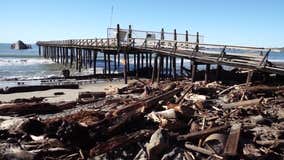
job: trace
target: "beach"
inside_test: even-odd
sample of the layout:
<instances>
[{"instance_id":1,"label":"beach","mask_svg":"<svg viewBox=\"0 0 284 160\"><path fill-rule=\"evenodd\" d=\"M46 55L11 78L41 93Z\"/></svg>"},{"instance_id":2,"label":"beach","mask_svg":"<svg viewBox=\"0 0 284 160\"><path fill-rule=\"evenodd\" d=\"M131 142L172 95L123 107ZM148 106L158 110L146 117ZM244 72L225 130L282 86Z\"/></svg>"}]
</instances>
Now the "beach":
<instances>
[{"instance_id":1,"label":"beach","mask_svg":"<svg viewBox=\"0 0 284 160\"><path fill-rule=\"evenodd\" d=\"M85 92L89 91L94 92L107 92L111 90L115 90L117 88L121 88L125 86L124 82L121 80L117 80L113 81L110 81L100 82L93 84L80 85L80 89L52 89L44 91L24 92L21 93L3 94L0 97L0 101L4 102L8 102L17 99L28 99L34 97L46 97L44 100L51 103L51 102L70 101L76 101L78 98L78 94L81 92ZM53 94L57 92L63 92L63 95L55 95Z\"/></svg>"}]
</instances>

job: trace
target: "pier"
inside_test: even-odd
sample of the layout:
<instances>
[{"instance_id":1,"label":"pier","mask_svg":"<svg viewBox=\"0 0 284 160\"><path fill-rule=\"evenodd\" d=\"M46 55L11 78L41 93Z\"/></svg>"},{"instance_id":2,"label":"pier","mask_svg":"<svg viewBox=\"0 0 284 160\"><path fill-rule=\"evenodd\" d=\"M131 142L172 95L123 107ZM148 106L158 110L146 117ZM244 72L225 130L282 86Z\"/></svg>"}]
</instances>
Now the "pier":
<instances>
[{"instance_id":1,"label":"pier","mask_svg":"<svg viewBox=\"0 0 284 160\"><path fill-rule=\"evenodd\" d=\"M152 31L147 31L133 30L130 25L128 29L122 29L118 24L116 28L108 28L107 38L83 39L77 39L53 41L38 41L37 44L39 47L39 54L45 58L51 59L55 62L60 63L68 67L75 67L80 73L83 68L93 68L94 71L92 77L100 77L104 78L123 77L126 84L129 76L138 78L143 77L151 78L152 82L167 78L176 79L179 77L190 77L193 82L196 80L196 71L198 66L203 65L205 69L204 76L205 83L209 81L209 73L213 65L216 66L215 81L219 79L221 75L220 70L225 66L240 68L247 70L247 82L249 82L255 71L265 74L273 73L279 75L284 75L284 66L272 63L268 60L271 49L265 48L243 46L208 44L203 42L204 37L197 32L196 34L191 34L187 31L181 34L175 30L172 32L165 32L163 28L160 32ZM98 54L103 54L104 69L102 73L97 73L97 69ZM191 66L186 68L186 63Z\"/></svg>"}]
</instances>

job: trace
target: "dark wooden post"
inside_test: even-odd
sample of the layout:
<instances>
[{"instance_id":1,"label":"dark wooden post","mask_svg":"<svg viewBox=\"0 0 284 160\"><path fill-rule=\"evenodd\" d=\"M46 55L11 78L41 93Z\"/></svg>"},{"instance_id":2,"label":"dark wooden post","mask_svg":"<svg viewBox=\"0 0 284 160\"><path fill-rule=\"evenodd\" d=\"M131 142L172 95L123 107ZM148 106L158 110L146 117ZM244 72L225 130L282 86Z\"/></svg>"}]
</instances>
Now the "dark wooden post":
<instances>
[{"instance_id":1,"label":"dark wooden post","mask_svg":"<svg viewBox=\"0 0 284 160\"><path fill-rule=\"evenodd\" d=\"M68 54L69 56L68 51L69 53L69 48L66 48L66 64L67 66L69 61L68 58L69 60Z\"/></svg>"},{"instance_id":2,"label":"dark wooden post","mask_svg":"<svg viewBox=\"0 0 284 160\"><path fill-rule=\"evenodd\" d=\"M92 59L91 61L92 55L92 50L89 49L89 54L88 58L89 64L89 68L93 67L92 66Z\"/></svg>"},{"instance_id":3,"label":"dark wooden post","mask_svg":"<svg viewBox=\"0 0 284 160\"><path fill-rule=\"evenodd\" d=\"M80 49L76 48L76 67L75 65L76 69L77 71L79 68L79 51L78 50Z\"/></svg>"},{"instance_id":4,"label":"dark wooden post","mask_svg":"<svg viewBox=\"0 0 284 160\"><path fill-rule=\"evenodd\" d=\"M163 40L164 40L164 28L162 28L161 31L161 35L160 39Z\"/></svg>"},{"instance_id":5,"label":"dark wooden post","mask_svg":"<svg viewBox=\"0 0 284 160\"><path fill-rule=\"evenodd\" d=\"M166 76L168 76L169 66L169 61L168 63L169 59L169 56L167 54L166 59L166 74L165 72Z\"/></svg>"},{"instance_id":6,"label":"dark wooden post","mask_svg":"<svg viewBox=\"0 0 284 160\"><path fill-rule=\"evenodd\" d=\"M137 68L136 55L138 54L134 53L133 55L134 67L135 74L137 74Z\"/></svg>"},{"instance_id":7,"label":"dark wooden post","mask_svg":"<svg viewBox=\"0 0 284 160\"><path fill-rule=\"evenodd\" d=\"M149 68L149 53L145 53L146 55L146 68Z\"/></svg>"},{"instance_id":8,"label":"dark wooden post","mask_svg":"<svg viewBox=\"0 0 284 160\"><path fill-rule=\"evenodd\" d=\"M93 72L95 76L96 74L96 65L97 55L97 51L94 50L93 53Z\"/></svg>"},{"instance_id":9,"label":"dark wooden post","mask_svg":"<svg viewBox=\"0 0 284 160\"><path fill-rule=\"evenodd\" d=\"M138 51L137 56L137 67L136 78L139 78L140 66L140 54Z\"/></svg>"},{"instance_id":10,"label":"dark wooden post","mask_svg":"<svg viewBox=\"0 0 284 160\"><path fill-rule=\"evenodd\" d=\"M132 42L131 37L132 39L132 28L130 24L129 26L128 37L128 41L129 47L131 47L130 43ZM129 73L130 69L129 57L130 55L129 54L131 53L127 52L127 70Z\"/></svg>"},{"instance_id":11,"label":"dark wooden post","mask_svg":"<svg viewBox=\"0 0 284 160\"><path fill-rule=\"evenodd\" d=\"M192 77L191 81L194 82L195 82L196 78L196 63L193 59L193 61L191 61L191 70L192 74L191 72L192 76L191 79Z\"/></svg>"},{"instance_id":12,"label":"dark wooden post","mask_svg":"<svg viewBox=\"0 0 284 160\"><path fill-rule=\"evenodd\" d=\"M217 64L216 73L216 81L219 81L220 79L220 73L222 69L221 65Z\"/></svg>"},{"instance_id":13,"label":"dark wooden post","mask_svg":"<svg viewBox=\"0 0 284 160\"><path fill-rule=\"evenodd\" d=\"M125 62L124 67L124 81L126 85L127 83L127 54L125 51L124 56L124 64Z\"/></svg>"},{"instance_id":14,"label":"dark wooden post","mask_svg":"<svg viewBox=\"0 0 284 160\"><path fill-rule=\"evenodd\" d=\"M199 52L199 32L197 32L196 39L196 52Z\"/></svg>"},{"instance_id":15,"label":"dark wooden post","mask_svg":"<svg viewBox=\"0 0 284 160\"><path fill-rule=\"evenodd\" d=\"M113 54L114 62L114 70L117 70L117 53L115 53Z\"/></svg>"},{"instance_id":16,"label":"dark wooden post","mask_svg":"<svg viewBox=\"0 0 284 160\"><path fill-rule=\"evenodd\" d=\"M205 83L208 83L209 81L210 68L210 64L206 64L205 77Z\"/></svg>"},{"instance_id":17,"label":"dark wooden post","mask_svg":"<svg viewBox=\"0 0 284 160\"><path fill-rule=\"evenodd\" d=\"M118 68L120 68L120 27L118 23L117 25L117 32L116 36L117 42L117 55L118 57L117 56L118 60Z\"/></svg>"},{"instance_id":18,"label":"dark wooden post","mask_svg":"<svg viewBox=\"0 0 284 160\"><path fill-rule=\"evenodd\" d=\"M79 49L79 72L81 72L82 64L82 49Z\"/></svg>"},{"instance_id":19,"label":"dark wooden post","mask_svg":"<svg viewBox=\"0 0 284 160\"><path fill-rule=\"evenodd\" d=\"M162 61L162 57L160 54L159 59L159 65L156 67L158 67L157 70L157 81L159 84L161 75Z\"/></svg>"},{"instance_id":20,"label":"dark wooden post","mask_svg":"<svg viewBox=\"0 0 284 160\"><path fill-rule=\"evenodd\" d=\"M106 60L106 55L105 51L103 51L104 59L104 67L103 74L106 74L107 67Z\"/></svg>"},{"instance_id":21,"label":"dark wooden post","mask_svg":"<svg viewBox=\"0 0 284 160\"><path fill-rule=\"evenodd\" d=\"M184 59L182 56L181 60L180 71L181 76L183 76L183 70L184 66L183 68L184 63ZM185 40L187 43L189 39L188 30L186 30L185 39Z\"/></svg>"},{"instance_id":22,"label":"dark wooden post","mask_svg":"<svg viewBox=\"0 0 284 160\"><path fill-rule=\"evenodd\" d=\"M55 58L57 63L59 63L59 59L60 49L61 48L57 47L56 58Z\"/></svg>"},{"instance_id":23,"label":"dark wooden post","mask_svg":"<svg viewBox=\"0 0 284 160\"><path fill-rule=\"evenodd\" d=\"M156 57L154 59L154 67L152 69L152 83L154 83L156 74L157 72L157 67L158 59L158 55L156 55Z\"/></svg>"},{"instance_id":24,"label":"dark wooden post","mask_svg":"<svg viewBox=\"0 0 284 160\"><path fill-rule=\"evenodd\" d=\"M88 49L84 49L84 65L86 70L88 67L88 62L87 64L88 56Z\"/></svg>"},{"instance_id":25,"label":"dark wooden post","mask_svg":"<svg viewBox=\"0 0 284 160\"><path fill-rule=\"evenodd\" d=\"M173 60L172 56L169 56L169 75L171 79L172 77L172 72Z\"/></svg>"},{"instance_id":26,"label":"dark wooden post","mask_svg":"<svg viewBox=\"0 0 284 160\"><path fill-rule=\"evenodd\" d=\"M74 55L74 48L70 48L70 68L72 68Z\"/></svg>"},{"instance_id":27,"label":"dark wooden post","mask_svg":"<svg viewBox=\"0 0 284 160\"><path fill-rule=\"evenodd\" d=\"M175 80L177 76L176 69L176 56L174 55L173 57L173 71L174 75L173 77ZM175 55L176 48L177 50L177 43L176 45L177 37L176 29L174 29L174 42L175 40L174 49L174 53Z\"/></svg>"},{"instance_id":28,"label":"dark wooden post","mask_svg":"<svg viewBox=\"0 0 284 160\"><path fill-rule=\"evenodd\" d=\"M39 45L38 44L39 56L41 56L41 46Z\"/></svg>"},{"instance_id":29,"label":"dark wooden post","mask_svg":"<svg viewBox=\"0 0 284 160\"><path fill-rule=\"evenodd\" d=\"M110 76L111 72L111 67L110 63L111 61L110 57L110 53L108 53L108 73Z\"/></svg>"},{"instance_id":30,"label":"dark wooden post","mask_svg":"<svg viewBox=\"0 0 284 160\"><path fill-rule=\"evenodd\" d=\"M118 23L117 26L117 36L116 34L117 42L117 47L119 51L120 48L120 27Z\"/></svg>"}]
</instances>

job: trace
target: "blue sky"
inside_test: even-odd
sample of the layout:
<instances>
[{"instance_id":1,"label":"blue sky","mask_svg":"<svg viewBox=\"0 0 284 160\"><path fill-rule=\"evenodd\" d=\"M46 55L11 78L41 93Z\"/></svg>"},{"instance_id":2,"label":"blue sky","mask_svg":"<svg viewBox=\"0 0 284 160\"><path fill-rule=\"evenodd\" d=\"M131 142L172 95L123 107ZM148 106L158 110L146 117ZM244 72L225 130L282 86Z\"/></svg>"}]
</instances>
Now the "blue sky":
<instances>
[{"instance_id":1,"label":"blue sky","mask_svg":"<svg viewBox=\"0 0 284 160\"><path fill-rule=\"evenodd\" d=\"M112 5L114 9L112 20L113 28L118 22L122 27L127 28L130 23L134 29L147 30L155 30L159 31L163 26L167 32L177 28L177 32L184 32L188 29L190 33L195 33L198 31L205 36L205 43L211 43L241 45L259 46L268 47L284 47L284 9L284 0L198 0L95 0L1 0L0 11L0 42L13 42L19 39L29 42L34 42L40 40L106 37L106 29L110 24L111 11Z\"/></svg>"}]
</instances>

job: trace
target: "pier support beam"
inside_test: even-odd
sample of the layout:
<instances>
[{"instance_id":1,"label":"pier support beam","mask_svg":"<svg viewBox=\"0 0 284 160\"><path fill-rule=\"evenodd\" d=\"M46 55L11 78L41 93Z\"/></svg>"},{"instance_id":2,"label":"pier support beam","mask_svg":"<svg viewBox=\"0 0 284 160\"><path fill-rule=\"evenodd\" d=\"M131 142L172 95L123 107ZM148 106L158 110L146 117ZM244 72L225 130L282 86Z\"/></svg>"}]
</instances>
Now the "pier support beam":
<instances>
[{"instance_id":1,"label":"pier support beam","mask_svg":"<svg viewBox=\"0 0 284 160\"><path fill-rule=\"evenodd\" d=\"M96 67L97 55L97 51L94 50L93 53L93 74L96 75Z\"/></svg>"},{"instance_id":2,"label":"pier support beam","mask_svg":"<svg viewBox=\"0 0 284 160\"><path fill-rule=\"evenodd\" d=\"M196 81L196 70L197 66L195 65L197 65L195 61L191 61L191 81L194 82Z\"/></svg>"},{"instance_id":3,"label":"pier support beam","mask_svg":"<svg viewBox=\"0 0 284 160\"><path fill-rule=\"evenodd\" d=\"M111 66L110 61L111 63L110 54L109 52L107 56L108 56L108 73L110 76L111 72Z\"/></svg>"},{"instance_id":4,"label":"pier support beam","mask_svg":"<svg viewBox=\"0 0 284 160\"><path fill-rule=\"evenodd\" d=\"M156 55L154 59L154 65L152 69L152 85L154 83L156 74L157 74L157 67L158 63L157 65L158 61L158 55Z\"/></svg>"},{"instance_id":5,"label":"pier support beam","mask_svg":"<svg viewBox=\"0 0 284 160\"><path fill-rule=\"evenodd\" d=\"M183 70L184 62L184 58L181 58L180 69L180 75L183 76Z\"/></svg>"},{"instance_id":6,"label":"pier support beam","mask_svg":"<svg viewBox=\"0 0 284 160\"><path fill-rule=\"evenodd\" d=\"M124 81L126 85L127 83L127 72L128 74L127 69L127 53L124 53Z\"/></svg>"},{"instance_id":7,"label":"pier support beam","mask_svg":"<svg viewBox=\"0 0 284 160\"><path fill-rule=\"evenodd\" d=\"M210 68L210 64L206 64L205 75L205 81L204 79L205 83L207 83L209 82L209 80Z\"/></svg>"},{"instance_id":8,"label":"pier support beam","mask_svg":"<svg viewBox=\"0 0 284 160\"><path fill-rule=\"evenodd\" d=\"M222 66L218 64L216 70L216 81L220 81L220 73L222 69Z\"/></svg>"}]
</instances>

